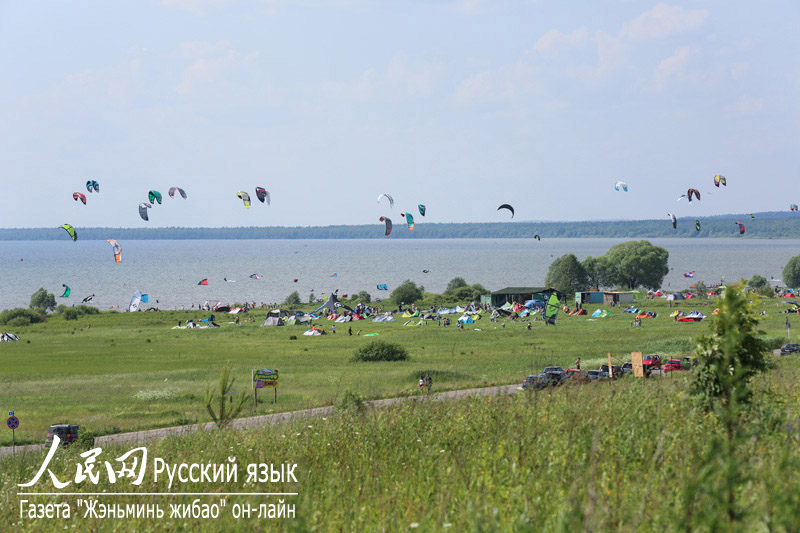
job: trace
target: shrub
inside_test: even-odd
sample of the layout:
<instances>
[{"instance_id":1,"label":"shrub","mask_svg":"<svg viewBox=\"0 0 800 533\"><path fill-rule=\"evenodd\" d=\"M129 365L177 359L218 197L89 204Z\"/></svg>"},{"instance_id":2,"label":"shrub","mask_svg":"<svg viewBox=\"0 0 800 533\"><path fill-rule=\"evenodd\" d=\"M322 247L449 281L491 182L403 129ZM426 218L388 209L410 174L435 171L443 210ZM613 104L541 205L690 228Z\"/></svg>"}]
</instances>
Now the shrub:
<instances>
[{"instance_id":1,"label":"shrub","mask_svg":"<svg viewBox=\"0 0 800 533\"><path fill-rule=\"evenodd\" d=\"M287 297L284 303L287 305L299 305L302 303L300 299L298 291L294 291Z\"/></svg>"},{"instance_id":2,"label":"shrub","mask_svg":"<svg viewBox=\"0 0 800 533\"><path fill-rule=\"evenodd\" d=\"M348 389L337 403L336 408L343 411L348 411L363 412L366 406L364 397L358 393Z\"/></svg>"},{"instance_id":3,"label":"shrub","mask_svg":"<svg viewBox=\"0 0 800 533\"><path fill-rule=\"evenodd\" d=\"M31 308L41 308L46 310L50 310L56 308L56 303L54 294L48 293L44 288L40 288L31 296L30 305Z\"/></svg>"},{"instance_id":4,"label":"shrub","mask_svg":"<svg viewBox=\"0 0 800 533\"><path fill-rule=\"evenodd\" d=\"M80 314L77 309L73 308L69 308L64 311L63 315L65 320L77 320Z\"/></svg>"},{"instance_id":5,"label":"shrub","mask_svg":"<svg viewBox=\"0 0 800 533\"><path fill-rule=\"evenodd\" d=\"M45 321L45 317L42 313L36 311L22 308L15 308L0 312L0 325L23 326L43 322ZM20 318L23 320L14 320Z\"/></svg>"},{"instance_id":6,"label":"shrub","mask_svg":"<svg viewBox=\"0 0 800 533\"><path fill-rule=\"evenodd\" d=\"M392 361L404 361L410 359L407 350L402 346L398 344L384 341L376 340L357 349L353 358L354 361L359 362Z\"/></svg>"},{"instance_id":7,"label":"shrub","mask_svg":"<svg viewBox=\"0 0 800 533\"><path fill-rule=\"evenodd\" d=\"M415 283L409 280L406 280L393 291L390 298L397 304L411 304L422 299L424 288L421 286L418 287Z\"/></svg>"}]
</instances>

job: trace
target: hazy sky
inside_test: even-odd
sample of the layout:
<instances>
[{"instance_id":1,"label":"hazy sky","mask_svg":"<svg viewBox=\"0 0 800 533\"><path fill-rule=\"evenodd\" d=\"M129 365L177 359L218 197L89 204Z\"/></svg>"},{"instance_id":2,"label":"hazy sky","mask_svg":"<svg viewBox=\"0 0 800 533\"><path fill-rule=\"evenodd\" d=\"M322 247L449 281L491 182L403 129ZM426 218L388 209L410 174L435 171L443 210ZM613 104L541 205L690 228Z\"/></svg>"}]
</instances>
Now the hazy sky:
<instances>
[{"instance_id":1,"label":"hazy sky","mask_svg":"<svg viewBox=\"0 0 800 533\"><path fill-rule=\"evenodd\" d=\"M0 1L0 175L5 190L0 227L87 226L194 226L376 224L382 214L400 221L399 212L426 203L429 215L416 221L505 221L509 213L495 211L501 202L515 205L518 220L559 220L688 216L783 209L799 201L800 2L688 1L682 2L600 1L287 1L204 0L41 2ZM273 204L244 209L235 191L253 192L258 185L270 190ZM137 208L152 188L164 193L164 205L153 207L150 222L140 221ZM691 186L712 194L690 204L674 200ZM185 187L190 200L167 198L168 187ZM714 189L712 179L717 172L728 176L728 188ZM394 210L375 201L385 191L395 197ZM85 193L86 179L99 180L101 193ZM613 191L616 179L628 181L628 194ZM71 200L76 190L87 194L87 207Z\"/></svg>"}]
</instances>

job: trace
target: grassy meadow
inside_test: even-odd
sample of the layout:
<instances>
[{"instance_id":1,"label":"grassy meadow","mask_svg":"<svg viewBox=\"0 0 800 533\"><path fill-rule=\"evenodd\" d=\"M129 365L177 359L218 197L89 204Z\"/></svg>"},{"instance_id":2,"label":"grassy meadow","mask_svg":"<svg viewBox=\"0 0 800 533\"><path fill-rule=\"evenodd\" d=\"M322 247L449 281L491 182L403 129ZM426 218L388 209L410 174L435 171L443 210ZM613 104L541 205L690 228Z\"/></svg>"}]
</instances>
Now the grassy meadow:
<instances>
[{"instance_id":1,"label":"grassy meadow","mask_svg":"<svg viewBox=\"0 0 800 533\"><path fill-rule=\"evenodd\" d=\"M56 531L70 526L82 531L515 531L796 531L800 488L800 428L800 399L795 388L800 378L800 358L779 359L775 368L755 379L756 400L745 421L750 437L739 445L732 458L745 476L736 492L737 522L729 524L718 497L725 480L715 463L724 431L716 418L699 410L687 394L689 373L676 373L674 378L642 380L628 379L603 384L571 385L507 397L465 399L455 402L415 402L375 411L339 410L331 417L245 431L216 431L163 440L148 446L149 458L160 457L169 463L224 463L234 455L242 470L236 483L154 484L151 470L138 488L124 481L112 486L103 474L98 486L87 483L69 490L100 492L298 492L284 500L296 506L295 519L232 518L233 504L277 503L275 498L251 496L203 496L199 503L228 502L219 518L169 518L168 503L190 504L196 497L129 496L100 501L162 504L168 512L163 520L136 518L122 520L89 518L75 514L78 496L29 498L31 502L70 502L74 513L70 520L20 518L16 484L31 479L41 464L41 454L0 460L0 485L4 501L13 503L0 507L0 521L16 531ZM247 483L243 464L296 462L298 483ZM72 479L80 450L73 447L59 453L49 467L63 479ZM102 458L117 457L129 448L105 447Z\"/></svg>"},{"instance_id":2,"label":"grassy meadow","mask_svg":"<svg viewBox=\"0 0 800 533\"><path fill-rule=\"evenodd\" d=\"M459 331L455 325L445 328L429 320L426 326L403 326L404 318L392 323L361 322L338 324L336 335L303 337L304 326L261 327L266 311L258 310L242 316L241 325L228 324L230 315L216 315L221 329L171 330L181 320L204 318L208 313L184 311L133 314L109 312L82 316L76 321L67 321L60 315L51 315L46 323L13 329L23 340L0 344L3 371L0 375L0 409L15 412L22 422L16 436L18 443L42 443L50 423L79 423L85 431L102 434L209 421L202 399L206 386L216 382L222 367L230 360L237 388L250 390L250 373L252 368L277 368L282 373L277 405L272 404L270 390L256 409L249 403L241 417L333 404L348 390L371 399L418 394L417 381L422 373L431 373L436 390L521 382L524 376L551 364L570 368L577 357L581 357L584 368L597 368L610 352L615 362L629 361L631 350L677 357L691 351L691 337L705 328L704 324L688 324L672 321L664 299L638 303L642 309L657 311L657 319L644 319L642 327L632 327L633 316L615 308L609 318L592 320L560 314L555 328L536 321L528 332L525 321L491 323L488 315ZM396 341L407 348L412 359L402 363L355 363L350 360L355 349L373 339ZM776 300L764 299L760 304L767 312L761 326L771 338L785 337L784 317ZM696 308L709 315L714 308L713 302L689 301L676 305L685 312ZM0 431L0 445L11 445L11 431ZM330 333L332 322L317 320Z\"/></svg>"}]
</instances>

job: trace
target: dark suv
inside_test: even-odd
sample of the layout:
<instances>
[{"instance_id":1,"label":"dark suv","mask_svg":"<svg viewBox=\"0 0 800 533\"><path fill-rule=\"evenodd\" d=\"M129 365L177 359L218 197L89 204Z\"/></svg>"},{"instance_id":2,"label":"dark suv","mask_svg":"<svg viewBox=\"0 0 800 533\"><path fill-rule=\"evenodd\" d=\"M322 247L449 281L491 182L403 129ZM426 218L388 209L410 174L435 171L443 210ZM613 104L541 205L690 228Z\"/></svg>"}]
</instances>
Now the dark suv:
<instances>
[{"instance_id":1,"label":"dark suv","mask_svg":"<svg viewBox=\"0 0 800 533\"><path fill-rule=\"evenodd\" d=\"M49 446L53 444L54 436L59 436L61 446L66 446L74 442L78 439L79 425L61 424L50 425L45 445Z\"/></svg>"},{"instance_id":2,"label":"dark suv","mask_svg":"<svg viewBox=\"0 0 800 533\"><path fill-rule=\"evenodd\" d=\"M800 344L792 343L786 343L781 346L780 351L780 355L786 355L794 353L800 352Z\"/></svg>"}]
</instances>

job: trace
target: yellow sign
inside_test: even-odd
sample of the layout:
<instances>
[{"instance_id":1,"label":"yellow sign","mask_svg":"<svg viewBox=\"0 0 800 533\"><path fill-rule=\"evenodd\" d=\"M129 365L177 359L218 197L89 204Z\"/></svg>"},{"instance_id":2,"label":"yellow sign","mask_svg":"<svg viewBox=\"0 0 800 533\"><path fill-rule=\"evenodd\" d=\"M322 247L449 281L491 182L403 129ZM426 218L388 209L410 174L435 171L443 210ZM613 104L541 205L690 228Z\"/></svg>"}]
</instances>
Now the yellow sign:
<instances>
[{"instance_id":1,"label":"yellow sign","mask_svg":"<svg viewBox=\"0 0 800 533\"><path fill-rule=\"evenodd\" d=\"M279 379L278 370L268 369L262 369L260 370L253 370L253 386L255 389L267 387L278 387Z\"/></svg>"}]
</instances>

